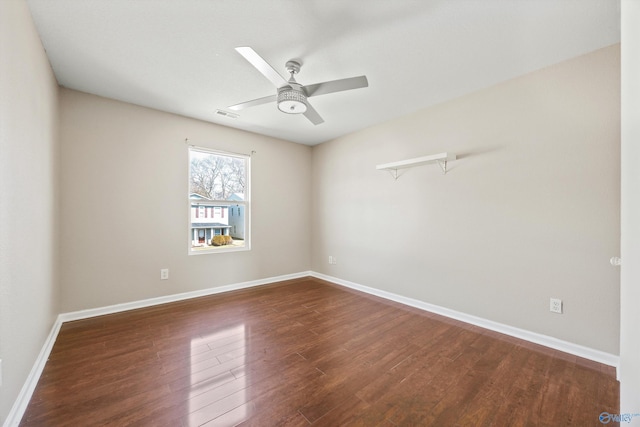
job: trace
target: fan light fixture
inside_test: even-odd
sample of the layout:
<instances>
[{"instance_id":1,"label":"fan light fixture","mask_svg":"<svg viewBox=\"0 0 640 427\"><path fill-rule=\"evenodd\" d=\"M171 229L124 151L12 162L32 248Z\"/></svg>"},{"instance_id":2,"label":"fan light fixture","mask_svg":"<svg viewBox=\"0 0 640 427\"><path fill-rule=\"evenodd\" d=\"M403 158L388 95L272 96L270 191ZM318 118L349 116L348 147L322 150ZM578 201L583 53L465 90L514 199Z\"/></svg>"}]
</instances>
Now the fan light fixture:
<instances>
[{"instance_id":1,"label":"fan light fixture","mask_svg":"<svg viewBox=\"0 0 640 427\"><path fill-rule=\"evenodd\" d=\"M290 114L299 114L307 112L307 104L306 95L302 91L296 90L290 87L284 87L279 89L278 88L277 104L280 111Z\"/></svg>"}]
</instances>

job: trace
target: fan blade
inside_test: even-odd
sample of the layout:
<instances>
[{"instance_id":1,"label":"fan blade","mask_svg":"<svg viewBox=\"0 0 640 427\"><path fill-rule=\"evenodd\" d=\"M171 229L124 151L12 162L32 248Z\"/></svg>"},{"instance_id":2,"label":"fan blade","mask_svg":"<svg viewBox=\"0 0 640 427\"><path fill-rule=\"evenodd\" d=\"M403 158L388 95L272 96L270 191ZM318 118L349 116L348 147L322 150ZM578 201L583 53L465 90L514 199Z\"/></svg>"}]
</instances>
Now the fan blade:
<instances>
[{"instance_id":1,"label":"fan blade","mask_svg":"<svg viewBox=\"0 0 640 427\"><path fill-rule=\"evenodd\" d=\"M309 120L315 125L317 125L323 123L324 121L322 118L314 108L307 102L307 108L305 112L303 113L305 117Z\"/></svg>"},{"instance_id":2,"label":"fan blade","mask_svg":"<svg viewBox=\"0 0 640 427\"><path fill-rule=\"evenodd\" d=\"M228 109L236 111L242 110L251 107L277 101L277 95L271 95L269 96L260 98L234 105L227 107Z\"/></svg>"},{"instance_id":3,"label":"fan blade","mask_svg":"<svg viewBox=\"0 0 640 427\"><path fill-rule=\"evenodd\" d=\"M239 53L261 73L277 87L279 88L288 84L287 80L282 77L277 71L260 56L250 47L236 47L235 50Z\"/></svg>"},{"instance_id":4,"label":"fan blade","mask_svg":"<svg viewBox=\"0 0 640 427\"><path fill-rule=\"evenodd\" d=\"M365 75L357 77L348 78L325 82L304 86L303 88L308 98L309 97L327 94L342 91L366 87L368 87L368 81Z\"/></svg>"}]
</instances>

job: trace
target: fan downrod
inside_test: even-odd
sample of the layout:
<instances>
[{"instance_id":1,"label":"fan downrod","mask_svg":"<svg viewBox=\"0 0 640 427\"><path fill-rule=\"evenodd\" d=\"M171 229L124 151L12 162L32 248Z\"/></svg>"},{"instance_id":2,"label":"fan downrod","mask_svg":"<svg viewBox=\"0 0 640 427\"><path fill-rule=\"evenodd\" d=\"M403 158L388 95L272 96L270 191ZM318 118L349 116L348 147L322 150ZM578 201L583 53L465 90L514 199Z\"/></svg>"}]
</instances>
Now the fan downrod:
<instances>
[{"instance_id":1,"label":"fan downrod","mask_svg":"<svg viewBox=\"0 0 640 427\"><path fill-rule=\"evenodd\" d=\"M296 59L292 59L288 61L287 61L285 66L288 72L293 75L299 73L301 66L302 65L300 61Z\"/></svg>"}]
</instances>

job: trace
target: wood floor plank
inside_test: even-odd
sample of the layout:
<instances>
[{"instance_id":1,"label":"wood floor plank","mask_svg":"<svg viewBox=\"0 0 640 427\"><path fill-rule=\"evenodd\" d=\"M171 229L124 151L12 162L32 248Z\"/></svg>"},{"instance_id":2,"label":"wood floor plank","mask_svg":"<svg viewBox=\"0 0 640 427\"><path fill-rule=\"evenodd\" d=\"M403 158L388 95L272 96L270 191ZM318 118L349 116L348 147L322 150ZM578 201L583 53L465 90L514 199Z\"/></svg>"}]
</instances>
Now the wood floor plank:
<instances>
[{"instance_id":1,"label":"wood floor plank","mask_svg":"<svg viewBox=\"0 0 640 427\"><path fill-rule=\"evenodd\" d=\"M267 426L355 426L442 425L462 426L565 425L597 425L600 412L618 412L619 388L613 368L531 343L311 278L305 278L77 321L64 323L20 425L25 426Z\"/></svg>"}]
</instances>

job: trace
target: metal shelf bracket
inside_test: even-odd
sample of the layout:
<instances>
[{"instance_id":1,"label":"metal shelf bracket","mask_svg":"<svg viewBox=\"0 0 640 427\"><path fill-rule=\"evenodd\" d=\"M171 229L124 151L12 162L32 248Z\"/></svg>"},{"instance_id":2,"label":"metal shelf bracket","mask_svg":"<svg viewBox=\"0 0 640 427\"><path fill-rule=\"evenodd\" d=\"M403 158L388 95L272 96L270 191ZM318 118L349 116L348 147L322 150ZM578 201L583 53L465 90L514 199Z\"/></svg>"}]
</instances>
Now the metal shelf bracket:
<instances>
[{"instance_id":1,"label":"metal shelf bracket","mask_svg":"<svg viewBox=\"0 0 640 427\"><path fill-rule=\"evenodd\" d=\"M439 161L437 162L441 168L443 172L443 174L446 174L447 170L447 160L443 160L445 161Z\"/></svg>"}]
</instances>

